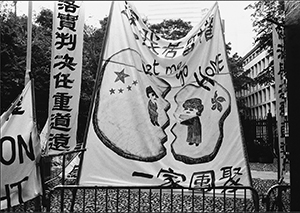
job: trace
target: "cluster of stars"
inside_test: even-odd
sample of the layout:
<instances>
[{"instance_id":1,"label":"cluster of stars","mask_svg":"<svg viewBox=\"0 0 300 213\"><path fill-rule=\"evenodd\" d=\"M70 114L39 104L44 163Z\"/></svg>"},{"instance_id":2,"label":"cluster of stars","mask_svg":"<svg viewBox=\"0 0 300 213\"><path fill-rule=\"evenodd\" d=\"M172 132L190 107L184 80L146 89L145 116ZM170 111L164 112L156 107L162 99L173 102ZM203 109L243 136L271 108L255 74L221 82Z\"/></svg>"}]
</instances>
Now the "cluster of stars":
<instances>
[{"instance_id":1,"label":"cluster of stars","mask_svg":"<svg viewBox=\"0 0 300 213\"><path fill-rule=\"evenodd\" d=\"M118 89L112 88L109 90L110 94L110 95L117 94L121 94L127 90L126 89L128 90L127 91L132 91L132 87L137 85L138 83L138 81L136 80L134 80L131 85L128 85L125 90L124 88L120 88Z\"/></svg>"},{"instance_id":2,"label":"cluster of stars","mask_svg":"<svg viewBox=\"0 0 300 213\"><path fill-rule=\"evenodd\" d=\"M114 89L116 88L111 88L109 91L110 95L117 94L121 94L126 91L127 88L127 91L132 91L132 87L137 85L138 83L138 81L137 80L133 80L132 84L128 85L124 90L124 88ZM121 81L124 85L125 83L125 78L130 77L130 75L126 74L124 68L122 71L118 72L115 71L115 73L117 76L114 82L116 82Z\"/></svg>"}]
</instances>

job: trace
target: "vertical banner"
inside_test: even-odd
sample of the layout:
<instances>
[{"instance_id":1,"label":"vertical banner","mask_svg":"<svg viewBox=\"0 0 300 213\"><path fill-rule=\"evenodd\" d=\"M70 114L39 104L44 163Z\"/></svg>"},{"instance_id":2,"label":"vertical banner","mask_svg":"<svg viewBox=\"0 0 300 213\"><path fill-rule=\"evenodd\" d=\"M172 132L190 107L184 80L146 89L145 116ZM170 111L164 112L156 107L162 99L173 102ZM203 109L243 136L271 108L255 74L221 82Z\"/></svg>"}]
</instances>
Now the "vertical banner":
<instances>
[{"instance_id":1,"label":"vertical banner","mask_svg":"<svg viewBox=\"0 0 300 213\"><path fill-rule=\"evenodd\" d=\"M278 182L284 178L286 158L286 150L285 133L286 129L285 124L285 107L286 99L285 95L286 91L286 87L284 69L284 48L283 29L279 26L273 25L273 46L274 68L275 87L276 109L277 130L278 136L278 154L279 152L278 161L279 159L278 168Z\"/></svg>"},{"instance_id":2,"label":"vertical banner","mask_svg":"<svg viewBox=\"0 0 300 213\"><path fill-rule=\"evenodd\" d=\"M37 132L36 125L33 120L32 92L31 81L29 81L21 94L18 98L12 105L8 111L1 115L1 154L0 158L1 162L1 194L0 198L1 206L1 210L20 204L36 197L42 193L39 173L37 167L37 162L39 159L41 153L40 144Z\"/></svg>"},{"instance_id":3,"label":"vertical banner","mask_svg":"<svg viewBox=\"0 0 300 213\"><path fill-rule=\"evenodd\" d=\"M77 123L81 84L82 66L83 33L84 21L84 3L81 1L57 1L55 5L53 17L52 50L50 84L48 131L48 141L47 148L48 154L57 153L75 148L76 144Z\"/></svg>"},{"instance_id":4,"label":"vertical banner","mask_svg":"<svg viewBox=\"0 0 300 213\"><path fill-rule=\"evenodd\" d=\"M251 185L249 168L241 136L241 129L232 81L228 68L224 41L218 4L216 3L201 22L192 29L184 38L177 40L165 40L148 29L133 5L128 2L115 1L113 5L110 16L111 20L105 48L99 86L96 90L96 95L86 143L87 151L84 153L79 183L83 185L146 186L154 185L158 186L177 185L194 188L198 187L229 186L247 186Z\"/></svg>"}]
</instances>

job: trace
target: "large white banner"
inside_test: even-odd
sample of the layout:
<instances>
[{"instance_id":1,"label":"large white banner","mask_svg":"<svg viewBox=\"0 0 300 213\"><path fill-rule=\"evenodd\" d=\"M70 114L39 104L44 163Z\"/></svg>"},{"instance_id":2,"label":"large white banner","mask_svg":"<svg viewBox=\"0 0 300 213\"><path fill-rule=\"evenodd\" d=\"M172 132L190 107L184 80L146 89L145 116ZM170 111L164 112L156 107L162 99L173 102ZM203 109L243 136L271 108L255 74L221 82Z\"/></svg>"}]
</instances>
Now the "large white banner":
<instances>
[{"instance_id":1,"label":"large white banner","mask_svg":"<svg viewBox=\"0 0 300 213\"><path fill-rule=\"evenodd\" d=\"M285 115L286 109L285 111L286 97L285 98L286 90L286 80L284 72L284 51L283 34L284 32L282 27L273 24L273 46L274 68L275 87L276 107L276 119L277 123L278 143L279 156L278 158L279 162L278 173L278 182L284 178L286 158L286 144L285 140L286 130L285 119Z\"/></svg>"},{"instance_id":2,"label":"large white banner","mask_svg":"<svg viewBox=\"0 0 300 213\"><path fill-rule=\"evenodd\" d=\"M99 85L94 104L86 145L87 150L84 155L80 180L81 185L111 185L118 186L163 185L177 184L188 187L219 186L250 186L250 175L241 136L241 130L232 81L228 68L220 16L217 2L202 21L190 31L186 37L176 41L163 39L149 30L144 24L134 6L128 2L117 2L113 6Z\"/></svg>"},{"instance_id":3,"label":"large white banner","mask_svg":"<svg viewBox=\"0 0 300 213\"><path fill-rule=\"evenodd\" d=\"M21 94L18 98L12 105L9 110L1 115L1 154L0 158L1 164L1 196L0 200L1 204L1 209L5 209L9 207L14 206L34 198L42 193L41 186L40 177L37 166L41 153L40 144L37 132L36 125L33 120L33 113L31 86L31 81L29 81Z\"/></svg>"},{"instance_id":4,"label":"large white banner","mask_svg":"<svg viewBox=\"0 0 300 213\"><path fill-rule=\"evenodd\" d=\"M78 115L81 84L82 66L83 31L84 23L84 3L81 1L57 1L54 8L53 19L52 48L52 57L51 66L50 85L49 108L49 119L47 120L48 132L45 133L48 140L47 148L48 154L52 154L70 150L75 148L76 144L77 124Z\"/></svg>"}]
</instances>

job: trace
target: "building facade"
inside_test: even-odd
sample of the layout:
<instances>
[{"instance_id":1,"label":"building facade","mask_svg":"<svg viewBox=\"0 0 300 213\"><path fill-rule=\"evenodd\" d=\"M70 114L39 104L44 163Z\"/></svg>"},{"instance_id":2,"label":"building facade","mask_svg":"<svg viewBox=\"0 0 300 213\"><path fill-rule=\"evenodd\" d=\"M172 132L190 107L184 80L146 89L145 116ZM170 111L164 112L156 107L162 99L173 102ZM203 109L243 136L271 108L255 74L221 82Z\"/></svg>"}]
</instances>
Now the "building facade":
<instances>
[{"instance_id":1,"label":"building facade","mask_svg":"<svg viewBox=\"0 0 300 213\"><path fill-rule=\"evenodd\" d=\"M258 84L254 87L250 86L248 90L243 90L236 93L236 96L243 99L245 104L249 109L247 113L247 116L255 118L266 118L268 111L275 117L276 109L275 87L275 83L270 83L272 84L266 86L262 86ZM244 70L250 70L249 76L253 78L257 77L264 69L268 67L273 58L268 55L266 50L262 50L258 47L260 46L256 46L250 51L242 58Z\"/></svg>"}]
</instances>

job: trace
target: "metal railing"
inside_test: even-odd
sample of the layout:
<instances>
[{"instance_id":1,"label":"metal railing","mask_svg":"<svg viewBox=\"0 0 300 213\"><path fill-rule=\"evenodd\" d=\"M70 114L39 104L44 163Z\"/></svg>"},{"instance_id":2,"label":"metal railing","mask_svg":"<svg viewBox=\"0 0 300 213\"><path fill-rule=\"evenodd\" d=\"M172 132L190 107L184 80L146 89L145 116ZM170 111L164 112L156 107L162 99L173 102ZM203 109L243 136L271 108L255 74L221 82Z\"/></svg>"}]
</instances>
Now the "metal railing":
<instances>
[{"instance_id":1,"label":"metal railing","mask_svg":"<svg viewBox=\"0 0 300 213\"><path fill-rule=\"evenodd\" d=\"M266 195L263 200L266 206L266 210L267 212L271 211L273 212L277 211L282 212L290 212L291 191L291 186L289 185L287 185L277 184L273 186L267 191Z\"/></svg>"},{"instance_id":2,"label":"metal railing","mask_svg":"<svg viewBox=\"0 0 300 213\"><path fill-rule=\"evenodd\" d=\"M251 187L226 187L200 188L194 189L176 186L145 186L127 187L115 186L117 187L101 186L60 185L55 187L50 191L46 208L46 212L135 212L259 212L259 197L257 191Z\"/></svg>"},{"instance_id":3,"label":"metal railing","mask_svg":"<svg viewBox=\"0 0 300 213\"><path fill-rule=\"evenodd\" d=\"M16 206L11 207L1 210L0 211L2 213L11 212L15 213L16 212L41 212L42 210L42 196L39 196L26 202L20 204Z\"/></svg>"}]
</instances>

